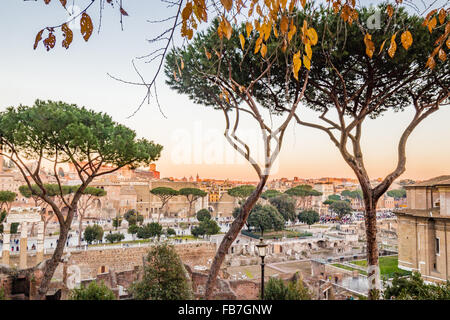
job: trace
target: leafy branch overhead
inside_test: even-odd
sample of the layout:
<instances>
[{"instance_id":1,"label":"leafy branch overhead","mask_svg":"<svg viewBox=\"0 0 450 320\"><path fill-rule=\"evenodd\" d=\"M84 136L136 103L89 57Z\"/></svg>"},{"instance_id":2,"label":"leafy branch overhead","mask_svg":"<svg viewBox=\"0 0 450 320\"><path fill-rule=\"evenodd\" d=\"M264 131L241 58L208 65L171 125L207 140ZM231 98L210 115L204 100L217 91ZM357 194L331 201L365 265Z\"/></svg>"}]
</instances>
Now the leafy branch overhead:
<instances>
[{"instance_id":1,"label":"leafy branch overhead","mask_svg":"<svg viewBox=\"0 0 450 320\"><path fill-rule=\"evenodd\" d=\"M294 75L298 76L298 71L302 65L309 69L311 64L312 54L311 46L317 45L318 35L314 27L310 26L313 20L307 19L300 23L294 20L297 11L309 12L311 19L316 11L314 0L253 0L249 1L237 0L222 0L218 1L204 0L179 0L172 3L169 7L179 7L175 19L176 23L170 28L175 29L181 25L180 32L182 37L190 41L201 24L207 23L209 18L219 19L219 26L217 32L220 38L230 40L234 30L232 25L240 21L245 22L247 32L238 34L242 50L244 50L252 31L258 32L259 36L254 49L254 55L259 53L264 60L267 53L267 40L271 37L282 38L284 52L295 35L300 33L304 46L301 51L298 47L292 58ZM406 6L411 7L408 1L399 0L389 1L383 6L384 10L383 18L384 30L383 39L373 39L369 28L364 28L364 22L358 12L359 8L355 0L327 0L326 4L331 14L339 16L342 22L350 26L356 23L365 35L364 42L367 56L372 58L375 53L381 54L386 48L390 57L394 58L397 51L399 39L404 49L408 50L414 43L414 35L407 25L398 24L398 15ZM415 5L415 10L423 16L423 27L428 29L430 33L438 32L440 36L434 44L434 49L428 58L426 66L433 70L436 65L436 57L442 61L446 61L447 57L445 50L450 49L450 8L441 7L437 8L423 2L422 11ZM34 45L35 50L43 37L44 30L48 32L47 37L42 41L47 50L54 48L56 41L55 30L60 29L65 37L61 45L67 49L73 41L73 33L65 22L58 26L45 28L38 32ZM88 42L93 30L93 22L87 12L96 0L92 0L81 13L71 20L77 19L81 14L80 26L83 39ZM129 16L122 6L122 1L118 1L119 9L122 25L122 16ZM323 33L323 37L338 37L338 34ZM60 0L61 5L65 8L67 0ZM111 6L115 6L112 0L106 0ZM45 4L49 4L51 0L44 0ZM204 50L207 57L212 54ZM100 10L104 10L101 2ZM167 29L163 34L169 33ZM375 40L380 44L375 45Z\"/></svg>"},{"instance_id":2,"label":"leafy branch overhead","mask_svg":"<svg viewBox=\"0 0 450 320\"><path fill-rule=\"evenodd\" d=\"M36 49L43 38L44 32L47 32L47 37L42 41L47 51L54 48L56 43L56 30L60 30L63 36L62 47L68 49L72 42L74 37L74 33L69 27L68 23L69 23L80 17L80 32L84 40L87 42L90 38L93 32L94 26L93 22L90 16L87 12L88 10L96 0L91 0L91 3L87 5L85 9L78 14L73 17L68 21L57 26L47 27L39 31L36 36L33 48ZM120 3L119 9L121 20L122 25L122 16L128 16L128 14L123 8ZM66 6L67 4L67 0L59 0L60 4L67 10ZM113 8L114 5L113 0L106 0ZM46 5L50 4L51 0L43 0ZM100 10L104 9L102 5Z\"/></svg>"}]
</instances>

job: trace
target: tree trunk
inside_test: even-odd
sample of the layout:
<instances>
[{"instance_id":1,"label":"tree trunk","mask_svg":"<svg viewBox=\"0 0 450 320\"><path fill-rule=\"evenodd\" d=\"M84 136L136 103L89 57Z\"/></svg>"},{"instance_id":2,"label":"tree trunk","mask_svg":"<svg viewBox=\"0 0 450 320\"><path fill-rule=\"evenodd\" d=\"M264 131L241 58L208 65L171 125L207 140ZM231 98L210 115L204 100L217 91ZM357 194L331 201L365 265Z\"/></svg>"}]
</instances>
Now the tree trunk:
<instances>
[{"instance_id":1,"label":"tree trunk","mask_svg":"<svg viewBox=\"0 0 450 320\"><path fill-rule=\"evenodd\" d=\"M81 214L79 214L79 229L78 244L81 248L82 230L82 224L83 218Z\"/></svg>"},{"instance_id":2,"label":"tree trunk","mask_svg":"<svg viewBox=\"0 0 450 320\"><path fill-rule=\"evenodd\" d=\"M221 266L230 247L243 227L252 209L259 198L268 179L268 175L263 175L254 192L249 196L244 204L240 213L233 222L229 230L224 237L217 251L210 269L205 292L205 299L210 300L212 297L216 284L217 277Z\"/></svg>"},{"instance_id":3,"label":"tree trunk","mask_svg":"<svg viewBox=\"0 0 450 320\"><path fill-rule=\"evenodd\" d=\"M187 221L189 224L192 208L192 202L189 202L189 206L188 217L188 221Z\"/></svg>"},{"instance_id":4,"label":"tree trunk","mask_svg":"<svg viewBox=\"0 0 450 320\"><path fill-rule=\"evenodd\" d=\"M64 250L65 245L70 227L66 225L60 225L60 233L57 245L54 252L52 257L48 260L46 262L44 273L42 280L39 287L37 298L41 300L45 300L46 294L48 290L50 283L55 271L61 260Z\"/></svg>"},{"instance_id":5,"label":"tree trunk","mask_svg":"<svg viewBox=\"0 0 450 320\"><path fill-rule=\"evenodd\" d=\"M380 278L380 272L378 258L379 254L377 240L377 231L376 208L376 204L378 199L373 199L373 197L364 195L365 201L365 209L366 213L365 222L366 232L368 276L368 296L370 300L378 300L380 296L381 285Z\"/></svg>"}]
</instances>

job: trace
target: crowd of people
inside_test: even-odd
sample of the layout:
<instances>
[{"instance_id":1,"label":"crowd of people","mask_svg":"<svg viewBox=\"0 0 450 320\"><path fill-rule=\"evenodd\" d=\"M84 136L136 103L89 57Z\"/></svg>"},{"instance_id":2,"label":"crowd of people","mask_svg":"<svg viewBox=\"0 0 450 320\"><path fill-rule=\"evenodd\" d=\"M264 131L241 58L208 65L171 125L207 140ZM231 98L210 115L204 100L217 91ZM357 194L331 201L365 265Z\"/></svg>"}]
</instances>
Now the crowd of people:
<instances>
[{"instance_id":1,"label":"crowd of people","mask_svg":"<svg viewBox=\"0 0 450 320\"><path fill-rule=\"evenodd\" d=\"M330 223L347 224L357 221L361 221L365 219L365 216L363 212L356 212L351 215L347 215L341 218L334 214L321 215L319 223L324 224ZM377 219L380 220L380 219L395 218L395 214L393 212L387 211L383 211L385 212L377 212Z\"/></svg>"}]
</instances>

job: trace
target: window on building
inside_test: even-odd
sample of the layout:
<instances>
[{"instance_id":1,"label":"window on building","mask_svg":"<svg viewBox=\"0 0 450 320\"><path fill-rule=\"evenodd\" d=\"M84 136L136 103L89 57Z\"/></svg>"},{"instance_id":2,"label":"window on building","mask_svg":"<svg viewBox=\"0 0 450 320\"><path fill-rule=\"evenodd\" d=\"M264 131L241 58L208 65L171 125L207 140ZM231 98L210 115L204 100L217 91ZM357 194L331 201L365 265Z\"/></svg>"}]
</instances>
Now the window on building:
<instances>
[{"instance_id":1,"label":"window on building","mask_svg":"<svg viewBox=\"0 0 450 320\"><path fill-rule=\"evenodd\" d=\"M436 247L436 254L439 255L440 253L440 239L438 238L436 238L436 245L435 243Z\"/></svg>"}]
</instances>

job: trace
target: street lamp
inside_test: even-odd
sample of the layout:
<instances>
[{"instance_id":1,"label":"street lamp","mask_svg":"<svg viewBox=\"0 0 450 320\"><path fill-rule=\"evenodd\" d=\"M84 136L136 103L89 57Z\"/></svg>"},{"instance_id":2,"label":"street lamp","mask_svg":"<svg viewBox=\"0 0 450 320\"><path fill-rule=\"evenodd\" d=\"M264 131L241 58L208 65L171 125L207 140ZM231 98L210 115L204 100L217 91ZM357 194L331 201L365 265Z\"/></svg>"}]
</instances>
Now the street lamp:
<instances>
[{"instance_id":1,"label":"street lamp","mask_svg":"<svg viewBox=\"0 0 450 320\"><path fill-rule=\"evenodd\" d=\"M264 241L262 237L261 236L259 243L257 244L256 245L258 252L258 253L261 258L261 299L264 300L264 259L266 255L267 246L268 246Z\"/></svg>"}]
</instances>

